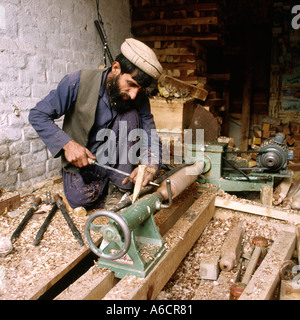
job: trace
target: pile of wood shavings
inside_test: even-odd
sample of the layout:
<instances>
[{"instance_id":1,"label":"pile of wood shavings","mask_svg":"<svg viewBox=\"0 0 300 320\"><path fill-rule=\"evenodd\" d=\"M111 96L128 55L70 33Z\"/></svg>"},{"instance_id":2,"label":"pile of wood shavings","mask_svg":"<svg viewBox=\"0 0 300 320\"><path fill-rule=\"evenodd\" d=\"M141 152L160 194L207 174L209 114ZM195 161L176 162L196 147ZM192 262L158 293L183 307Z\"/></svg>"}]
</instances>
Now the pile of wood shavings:
<instances>
[{"instance_id":1,"label":"pile of wood shavings","mask_svg":"<svg viewBox=\"0 0 300 320\"><path fill-rule=\"evenodd\" d=\"M43 238L38 246L34 246L35 237L38 231L45 219L51 209L52 205L46 207L43 203L27 224L17 240L13 243L13 251L5 257L0 258L0 263L3 276L0 289L0 300L27 300L33 297L39 289L45 285L61 271L68 266L77 256L87 248L86 244L82 248L72 233L60 210L57 210ZM25 197L21 202L21 213L17 217L11 218L8 213L0 215L0 232L1 236L10 237L21 221L30 207L30 199ZM53 195L57 193L63 196L62 183L34 192L34 196L39 196L45 201L45 191L50 191ZM84 227L86 218L79 217L70 212L71 218L84 239Z\"/></svg>"},{"instance_id":2,"label":"pile of wood shavings","mask_svg":"<svg viewBox=\"0 0 300 320\"><path fill-rule=\"evenodd\" d=\"M223 243L232 225L236 224L240 220L244 221L245 231L243 241L243 252L246 254L252 252L253 248L252 239L258 235L265 237L269 240L269 247L283 226L288 228L290 224L265 217L260 217L245 213L233 211L228 209L216 208L216 214L206 227L196 243L194 245L171 278L157 297L158 300L191 300L194 296L197 289L197 299L202 300L208 300L211 298L210 294L214 287L218 285L218 281L204 280L200 278L200 263L202 259L214 255L219 254ZM225 213L225 217L221 216Z\"/></svg>"}]
</instances>

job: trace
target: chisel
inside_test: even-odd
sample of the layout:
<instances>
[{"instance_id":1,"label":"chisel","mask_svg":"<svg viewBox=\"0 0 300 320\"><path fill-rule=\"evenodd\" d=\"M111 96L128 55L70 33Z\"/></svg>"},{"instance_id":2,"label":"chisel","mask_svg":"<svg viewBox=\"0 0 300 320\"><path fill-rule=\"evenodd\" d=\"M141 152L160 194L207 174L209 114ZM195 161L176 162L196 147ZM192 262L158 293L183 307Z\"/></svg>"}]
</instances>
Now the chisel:
<instances>
[{"instance_id":1,"label":"chisel","mask_svg":"<svg viewBox=\"0 0 300 320\"><path fill-rule=\"evenodd\" d=\"M96 165L103 168L107 170L110 170L118 173L128 177L129 175L130 177L130 174L126 172L119 170L103 164L101 164L97 162L96 161L96 160L89 158L88 157L88 161L90 165ZM148 184L155 186L157 186L159 187L160 185L151 181Z\"/></svg>"},{"instance_id":2,"label":"chisel","mask_svg":"<svg viewBox=\"0 0 300 320\"><path fill-rule=\"evenodd\" d=\"M18 238L28 222L31 218L41 202L41 198L39 197L36 198L35 197L33 203L31 203L31 207L30 208L21 222L17 228L14 232L11 237L11 242L13 242Z\"/></svg>"},{"instance_id":3,"label":"chisel","mask_svg":"<svg viewBox=\"0 0 300 320\"><path fill-rule=\"evenodd\" d=\"M51 220L55 214L58 208L58 207L56 203L54 203L52 208L38 232L35 239L34 244L36 247L39 244L45 232L51 221Z\"/></svg>"},{"instance_id":4,"label":"chisel","mask_svg":"<svg viewBox=\"0 0 300 320\"><path fill-rule=\"evenodd\" d=\"M54 195L54 199L58 208L59 208L68 224L75 238L77 239L81 246L85 245L84 244L83 240L80 233L76 227L68 213L62 200L62 199L59 194Z\"/></svg>"}]
</instances>

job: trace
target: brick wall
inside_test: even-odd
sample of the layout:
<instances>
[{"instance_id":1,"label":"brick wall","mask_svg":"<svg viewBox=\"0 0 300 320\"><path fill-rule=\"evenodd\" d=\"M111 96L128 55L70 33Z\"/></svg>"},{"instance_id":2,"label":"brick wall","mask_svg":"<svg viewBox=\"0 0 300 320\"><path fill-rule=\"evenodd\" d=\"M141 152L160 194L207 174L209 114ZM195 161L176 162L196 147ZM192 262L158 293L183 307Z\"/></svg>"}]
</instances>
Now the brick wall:
<instances>
[{"instance_id":1,"label":"brick wall","mask_svg":"<svg viewBox=\"0 0 300 320\"><path fill-rule=\"evenodd\" d=\"M65 74L82 69L96 68L103 63L103 47L94 23L97 16L95 0L0 0L0 130L0 187L13 191L20 187L25 187L43 179L59 174L60 170L60 159L54 159L28 122L28 113L31 108L54 88ZM119 47L125 38L131 36L130 31L131 23L129 2L125 0L100 0L100 12L105 25L109 46L113 56L119 53ZM61 127L62 118L56 122Z\"/></svg>"}]
</instances>

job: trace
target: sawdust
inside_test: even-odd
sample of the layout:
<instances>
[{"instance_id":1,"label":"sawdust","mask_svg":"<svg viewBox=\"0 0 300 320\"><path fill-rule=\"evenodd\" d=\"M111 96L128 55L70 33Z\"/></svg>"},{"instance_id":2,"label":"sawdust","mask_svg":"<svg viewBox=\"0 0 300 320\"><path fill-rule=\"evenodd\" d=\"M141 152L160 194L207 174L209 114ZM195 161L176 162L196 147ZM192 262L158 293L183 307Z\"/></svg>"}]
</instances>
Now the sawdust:
<instances>
[{"instance_id":1,"label":"sawdust","mask_svg":"<svg viewBox=\"0 0 300 320\"><path fill-rule=\"evenodd\" d=\"M43 238L38 246L34 246L33 242L38 231L45 219L52 206L43 204L39 208L27 224L17 240L13 244L13 251L6 256L0 259L0 263L3 276L0 286L0 300L27 300L39 295L40 290L44 291L47 284L59 274L63 274L65 268L67 272L70 263L76 256L83 252L88 248L86 244L82 247L75 238L61 212L57 210ZM31 200L31 196L24 196L21 200L21 205L19 209L19 215L10 217L9 212L5 214L0 215L0 232L1 236L10 237L21 221L30 207ZM53 196L56 192L63 196L63 188L61 183L48 187L42 188L33 192L33 196L39 196L44 200L46 191L50 191ZM70 215L73 221L83 238L84 228L86 218L82 218L77 216L71 212Z\"/></svg>"},{"instance_id":2,"label":"sawdust","mask_svg":"<svg viewBox=\"0 0 300 320\"><path fill-rule=\"evenodd\" d=\"M70 270L70 263L88 249L86 242L82 248L75 238L59 210L55 214L39 246L33 246L35 236L52 206L43 204L29 222L14 245L13 251L6 256L0 258L0 299L5 300L9 299L20 300L36 299L48 287L60 277ZM286 222L220 208L216 208L215 216L207 225L202 234L158 296L157 300L188 300L193 299L197 290L197 300L210 300L212 290L218 285L218 281L204 280L200 278L200 261L211 255L219 254L223 243L232 225L241 220L245 222L245 231L243 241L243 255L249 257L253 249L252 239L258 235L266 237L269 241L269 248L279 231L285 228L289 229L291 225ZM10 237L13 232L29 209L31 197L23 196L21 200L21 204L15 217L10 211L0 215L0 235ZM44 201L46 191L50 191L53 196L56 192L63 196L62 183L34 190L33 195L41 196ZM83 237L86 217L80 217L70 211L70 216ZM136 277L128 276L128 291L142 280ZM203 203L205 202L205 197L209 198L213 190L208 189L202 193ZM173 239L182 237L181 230L172 233ZM95 223L106 224L105 218L99 218ZM166 247L171 246L172 238L166 240ZM219 192L222 197L235 197L225 193ZM186 201L180 195L177 201ZM248 200L239 199L243 202Z\"/></svg>"},{"instance_id":3,"label":"sawdust","mask_svg":"<svg viewBox=\"0 0 300 320\"><path fill-rule=\"evenodd\" d=\"M199 238L168 282L157 297L158 300L190 300L194 298L197 291L196 300L210 300L212 290L219 285L218 281L206 280L200 278L200 265L201 261L210 256L220 254L221 249L230 228L239 221L244 221L245 229L243 240L243 256L249 258L254 248L252 240L255 236L262 236L268 239L270 248L280 230L285 229L289 230L293 228L290 224L265 217L255 216L245 213L234 211L228 209L216 208L216 212L214 217L208 224ZM246 268L247 259L243 259L243 263L240 278ZM224 196L232 197L224 193ZM229 273L237 272L234 270Z\"/></svg>"}]
</instances>

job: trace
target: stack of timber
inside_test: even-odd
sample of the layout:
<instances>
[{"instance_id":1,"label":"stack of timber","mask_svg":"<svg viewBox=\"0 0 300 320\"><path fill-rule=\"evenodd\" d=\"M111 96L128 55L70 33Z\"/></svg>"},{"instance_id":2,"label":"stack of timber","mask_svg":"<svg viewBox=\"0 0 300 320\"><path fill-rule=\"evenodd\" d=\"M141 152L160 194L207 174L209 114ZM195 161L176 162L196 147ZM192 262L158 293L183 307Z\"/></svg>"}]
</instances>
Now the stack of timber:
<instances>
[{"instance_id":1,"label":"stack of timber","mask_svg":"<svg viewBox=\"0 0 300 320\"><path fill-rule=\"evenodd\" d=\"M204 76L207 72L206 45L210 43L221 43L223 28L223 24L220 19L222 15L220 5L214 2L203 3L199 1L177 0L162 1L148 0L131 0L132 16L132 32L134 36L154 49L167 75L175 77L192 84L198 84L198 76Z\"/></svg>"}]
</instances>

